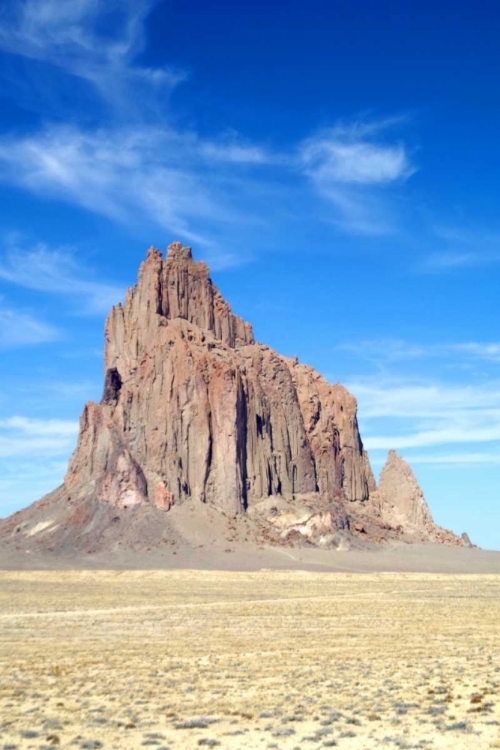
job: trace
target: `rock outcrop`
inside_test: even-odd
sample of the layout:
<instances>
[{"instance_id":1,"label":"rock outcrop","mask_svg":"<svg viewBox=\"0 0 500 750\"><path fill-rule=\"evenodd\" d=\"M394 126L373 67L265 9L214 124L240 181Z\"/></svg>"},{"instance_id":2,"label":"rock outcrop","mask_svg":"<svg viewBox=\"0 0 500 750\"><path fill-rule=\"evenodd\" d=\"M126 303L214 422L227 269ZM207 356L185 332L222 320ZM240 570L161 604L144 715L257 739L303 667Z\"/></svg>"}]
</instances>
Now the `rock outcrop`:
<instances>
[{"instance_id":1,"label":"rock outcrop","mask_svg":"<svg viewBox=\"0 0 500 750\"><path fill-rule=\"evenodd\" d=\"M155 520L151 534L154 538L161 512L186 506L210 508L227 516L253 519L267 541L275 543L298 541L336 546L342 534L356 540L356 534L381 542L385 529L403 529L416 538L450 542L451 537L440 539L420 489L407 463L391 452L378 490L359 434L356 399L340 384L331 385L310 367L280 355L254 340L252 328L232 311L210 279L206 263L194 261L190 249L173 242L164 260L159 250L150 248L140 268L137 285L127 291L125 302L112 308L105 325L105 359L103 396L100 403L87 402L81 417L79 437L62 488L33 506L33 516L20 516L7 524L10 535L43 526L45 539L50 532L53 546L72 527L85 522L85 545L99 523L100 540L110 538L107 526L137 511L143 525L149 507Z\"/></svg>"},{"instance_id":2,"label":"rock outcrop","mask_svg":"<svg viewBox=\"0 0 500 750\"><path fill-rule=\"evenodd\" d=\"M406 461L398 454L394 450L390 450L387 459L380 476L377 494L379 501L379 511L383 520L394 526L398 526L420 530L424 530L435 525L434 524L430 511L421 489L412 470Z\"/></svg>"},{"instance_id":3,"label":"rock outcrop","mask_svg":"<svg viewBox=\"0 0 500 750\"><path fill-rule=\"evenodd\" d=\"M378 488L371 493L369 511L381 520L384 525L416 540L444 543L460 546L465 546L465 540L438 526L434 522L424 495L410 466L396 451L390 449L387 459L380 476Z\"/></svg>"},{"instance_id":4,"label":"rock outcrop","mask_svg":"<svg viewBox=\"0 0 500 750\"><path fill-rule=\"evenodd\" d=\"M193 261L190 249L174 242L163 261L161 253L152 247L140 269L138 284L127 292L125 303L113 308L106 323L105 382L102 402L86 404L81 420L79 442L64 482L71 497L93 494L100 500L122 508L146 501L165 509L182 502L205 502L228 514L238 514L269 496L328 501L340 528L348 525L344 502L367 500L374 481L358 430L355 399L340 385L329 385L316 371L255 342L251 326L234 315L210 279L205 263Z\"/></svg>"}]
</instances>

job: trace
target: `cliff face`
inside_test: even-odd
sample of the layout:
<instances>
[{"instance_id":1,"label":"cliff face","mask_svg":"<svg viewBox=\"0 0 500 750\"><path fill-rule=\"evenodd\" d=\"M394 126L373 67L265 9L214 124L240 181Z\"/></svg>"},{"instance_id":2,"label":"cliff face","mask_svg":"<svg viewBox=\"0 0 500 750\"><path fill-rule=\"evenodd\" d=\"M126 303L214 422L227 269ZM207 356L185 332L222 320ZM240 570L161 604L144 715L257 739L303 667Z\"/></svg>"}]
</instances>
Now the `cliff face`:
<instances>
[{"instance_id":1,"label":"cliff face","mask_svg":"<svg viewBox=\"0 0 500 750\"><path fill-rule=\"evenodd\" d=\"M101 404L87 403L81 419L79 440L64 482L71 496L95 495L99 500L121 507L148 502L164 509L182 502L206 502L227 513L238 514L271 496L331 504L338 526L347 526L346 502L367 500L374 481L358 430L355 399L340 385L329 385L317 372L254 342L252 327L233 314L211 281L205 264L194 262L189 248L173 243L164 261L159 251L151 248L139 272L138 284L127 292L125 303L113 308L106 323L105 386Z\"/></svg>"},{"instance_id":2,"label":"cliff face","mask_svg":"<svg viewBox=\"0 0 500 750\"><path fill-rule=\"evenodd\" d=\"M190 249L174 242L165 258L152 247L140 268L137 286L128 290L124 304L113 307L105 326L105 377L101 403L87 402L81 417L79 439L62 487L1 523L0 538L15 548L71 554L82 552L161 549L166 545L191 544L197 547L239 537L239 543L261 547L268 544L312 544L333 547L390 541L429 541L463 545L467 542L434 525L427 505L410 467L392 451L377 487L359 434L355 399L344 387L327 383L316 371L255 342L251 326L235 315L210 280L206 264L193 261Z\"/></svg>"}]
</instances>

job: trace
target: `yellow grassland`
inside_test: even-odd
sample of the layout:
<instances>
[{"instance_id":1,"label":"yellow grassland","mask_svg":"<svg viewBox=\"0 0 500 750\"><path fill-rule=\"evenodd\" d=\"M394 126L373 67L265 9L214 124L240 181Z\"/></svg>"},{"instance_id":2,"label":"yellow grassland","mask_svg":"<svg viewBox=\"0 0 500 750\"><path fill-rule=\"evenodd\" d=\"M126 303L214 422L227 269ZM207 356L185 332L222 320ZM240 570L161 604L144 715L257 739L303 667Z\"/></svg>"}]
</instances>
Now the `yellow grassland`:
<instances>
[{"instance_id":1,"label":"yellow grassland","mask_svg":"<svg viewBox=\"0 0 500 750\"><path fill-rule=\"evenodd\" d=\"M162 748L295 749L447 748L461 750L500 747L500 576L405 574L330 574L295 572L240 573L197 571L0 572L0 748L8 748Z\"/></svg>"}]
</instances>

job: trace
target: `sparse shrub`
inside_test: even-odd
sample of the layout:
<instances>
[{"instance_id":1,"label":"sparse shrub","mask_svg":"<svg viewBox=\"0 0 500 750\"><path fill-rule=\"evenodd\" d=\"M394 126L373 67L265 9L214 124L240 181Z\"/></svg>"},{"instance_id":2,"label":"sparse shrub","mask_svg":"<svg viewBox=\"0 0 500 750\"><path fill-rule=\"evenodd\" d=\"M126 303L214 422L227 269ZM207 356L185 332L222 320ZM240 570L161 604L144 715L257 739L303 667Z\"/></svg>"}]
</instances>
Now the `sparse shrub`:
<instances>
[{"instance_id":1,"label":"sparse shrub","mask_svg":"<svg viewBox=\"0 0 500 750\"><path fill-rule=\"evenodd\" d=\"M206 717L199 717L201 718L196 718L174 724L175 729L204 729L208 728L212 724L216 723L220 720Z\"/></svg>"},{"instance_id":2,"label":"sparse shrub","mask_svg":"<svg viewBox=\"0 0 500 750\"><path fill-rule=\"evenodd\" d=\"M469 729L469 724L465 721L459 721L446 725L446 729L449 731L468 731Z\"/></svg>"}]
</instances>

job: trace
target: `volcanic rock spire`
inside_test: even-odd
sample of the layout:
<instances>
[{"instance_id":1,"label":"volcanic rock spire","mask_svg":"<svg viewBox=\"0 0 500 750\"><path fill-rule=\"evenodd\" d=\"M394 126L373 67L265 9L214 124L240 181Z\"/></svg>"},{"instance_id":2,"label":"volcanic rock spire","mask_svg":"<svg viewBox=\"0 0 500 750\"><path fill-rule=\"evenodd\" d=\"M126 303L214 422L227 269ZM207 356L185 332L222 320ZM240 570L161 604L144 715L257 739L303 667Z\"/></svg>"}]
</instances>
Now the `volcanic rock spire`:
<instances>
[{"instance_id":1,"label":"volcanic rock spire","mask_svg":"<svg viewBox=\"0 0 500 750\"><path fill-rule=\"evenodd\" d=\"M464 545L465 541L434 525L424 497L408 464L391 451L378 490L358 431L356 399L340 384L332 385L311 368L255 342L251 326L234 314L211 280L206 263L193 261L191 250L177 242L170 245L165 259L157 248L149 248L136 285L127 291L124 303L113 307L105 324L104 390L100 403L87 402L81 415L79 437L62 487L1 523L0 538L20 549L71 553L128 548L147 550L191 537L205 543L216 526L231 517L259 545L312 543L328 547L394 540L439 542Z\"/></svg>"},{"instance_id":2,"label":"volcanic rock spire","mask_svg":"<svg viewBox=\"0 0 500 750\"><path fill-rule=\"evenodd\" d=\"M167 509L176 502L206 502L225 512L239 513L268 496L281 496L290 500L315 497L332 504L341 525L346 523L343 502L365 501L374 482L358 431L355 399L340 385L329 385L316 371L255 342L251 326L234 314L210 279L206 263L193 261L191 250L176 242L169 246L166 259L152 247L140 268L137 286L128 290L124 304L113 308L106 323L105 380L104 396L100 404L88 403L81 418L79 441L64 482L71 494L93 493L98 500L122 507L146 501Z\"/></svg>"}]
</instances>

